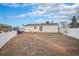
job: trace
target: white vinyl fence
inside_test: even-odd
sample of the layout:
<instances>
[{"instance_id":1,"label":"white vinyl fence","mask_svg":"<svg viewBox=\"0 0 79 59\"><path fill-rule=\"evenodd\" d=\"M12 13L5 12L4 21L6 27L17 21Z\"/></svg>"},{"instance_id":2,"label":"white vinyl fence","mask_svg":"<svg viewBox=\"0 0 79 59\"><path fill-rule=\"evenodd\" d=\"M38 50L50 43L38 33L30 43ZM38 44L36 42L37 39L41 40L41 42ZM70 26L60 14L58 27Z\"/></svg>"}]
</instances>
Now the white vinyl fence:
<instances>
[{"instance_id":1,"label":"white vinyl fence","mask_svg":"<svg viewBox=\"0 0 79 59\"><path fill-rule=\"evenodd\" d=\"M0 48L5 44L12 38L17 35L17 32L15 31L11 31L9 32L8 32L0 34Z\"/></svg>"},{"instance_id":2,"label":"white vinyl fence","mask_svg":"<svg viewBox=\"0 0 79 59\"><path fill-rule=\"evenodd\" d=\"M68 36L69 36L79 39L79 28L69 28L65 29L60 29L60 33L62 33Z\"/></svg>"}]
</instances>

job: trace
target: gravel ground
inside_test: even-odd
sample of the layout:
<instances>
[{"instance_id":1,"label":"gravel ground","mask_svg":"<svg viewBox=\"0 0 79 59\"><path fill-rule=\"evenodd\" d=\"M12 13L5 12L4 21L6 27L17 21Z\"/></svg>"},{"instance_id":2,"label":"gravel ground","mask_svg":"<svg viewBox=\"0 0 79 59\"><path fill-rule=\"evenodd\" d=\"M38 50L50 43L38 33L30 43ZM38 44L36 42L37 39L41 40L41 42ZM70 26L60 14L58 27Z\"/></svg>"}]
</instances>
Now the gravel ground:
<instances>
[{"instance_id":1,"label":"gravel ground","mask_svg":"<svg viewBox=\"0 0 79 59\"><path fill-rule=\"evenodd\" d=\"M61 34L53 33L23 33L21 34L20 34L13 38L0 49L0 55L3 56L76 56L77 55L78 57L79 53L79 40L74 38L69 37Z\"/></svg>"}]
</instances>

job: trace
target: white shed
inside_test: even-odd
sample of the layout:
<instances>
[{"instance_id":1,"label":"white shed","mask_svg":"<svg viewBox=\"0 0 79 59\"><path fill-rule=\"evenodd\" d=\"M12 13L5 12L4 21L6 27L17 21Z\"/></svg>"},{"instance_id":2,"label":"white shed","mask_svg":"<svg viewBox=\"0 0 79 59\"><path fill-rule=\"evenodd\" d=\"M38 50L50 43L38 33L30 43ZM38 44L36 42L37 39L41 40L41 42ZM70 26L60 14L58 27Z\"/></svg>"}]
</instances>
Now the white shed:
<instances>
[{"instance_id":1,"label":"white shed","mask_svg":"<svg viewBox=\"0 0 79 59\"><path fill-rule=\"evenodd\" d=\"M31 24L23 25L22 28L24 32L44 32L57 33L58 31L58 27L59 27L57 23L45 24L46 23L42 24Z\"/></svg>"}]
</instances>

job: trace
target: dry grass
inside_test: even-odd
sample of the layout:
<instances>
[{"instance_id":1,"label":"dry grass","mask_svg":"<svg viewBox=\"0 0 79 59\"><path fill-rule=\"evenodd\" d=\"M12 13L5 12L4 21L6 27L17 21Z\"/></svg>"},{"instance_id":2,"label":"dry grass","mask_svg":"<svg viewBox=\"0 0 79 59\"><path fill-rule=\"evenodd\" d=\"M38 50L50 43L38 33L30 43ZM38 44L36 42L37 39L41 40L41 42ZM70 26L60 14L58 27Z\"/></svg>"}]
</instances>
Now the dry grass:
<instances>
[{"instance_id":1,"label":"dry grass","mask_svg":"<svg viewBox=\"0 0 79 59\"><path fill-rule=\"evenodd\" d=\"M25 33L18 35L12 39L0 49L0 55L7 55L12 56L10 55L15 56L13 55L18 56L27 56L25 55L32 56L45 56L60 55L79 55L79 40L69 37L66 36L61 34L51 33Z\"/></svg>"}]
</instances>

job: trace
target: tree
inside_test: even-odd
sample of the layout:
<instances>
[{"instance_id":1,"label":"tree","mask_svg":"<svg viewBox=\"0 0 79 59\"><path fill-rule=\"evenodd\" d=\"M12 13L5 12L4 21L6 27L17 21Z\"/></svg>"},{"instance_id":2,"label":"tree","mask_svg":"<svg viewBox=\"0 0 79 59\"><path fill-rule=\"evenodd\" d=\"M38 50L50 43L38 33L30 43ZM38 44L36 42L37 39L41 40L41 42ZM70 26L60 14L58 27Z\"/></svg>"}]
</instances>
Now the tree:
<instances>
[{"instance_id":1,"label":"tree","mask_svg":"<svg viewBox=\"0 0 79 59\"><path fill-rule=\"evenodd\" d=\"M74 16L73 15L72 22L70 24L70 28L78 28L79 27L79 23L77 22L77 18Z\"/></svg>"},{"instance_id":2,"label":"tree","mask_svg":"<svg viewBox=\"0 0 79 59\"><path fill-rule=\"evenodd\" d=\"M49 24L51 22L47 21L46 20L46 24Z\"/></svg>"}]
</instances>

